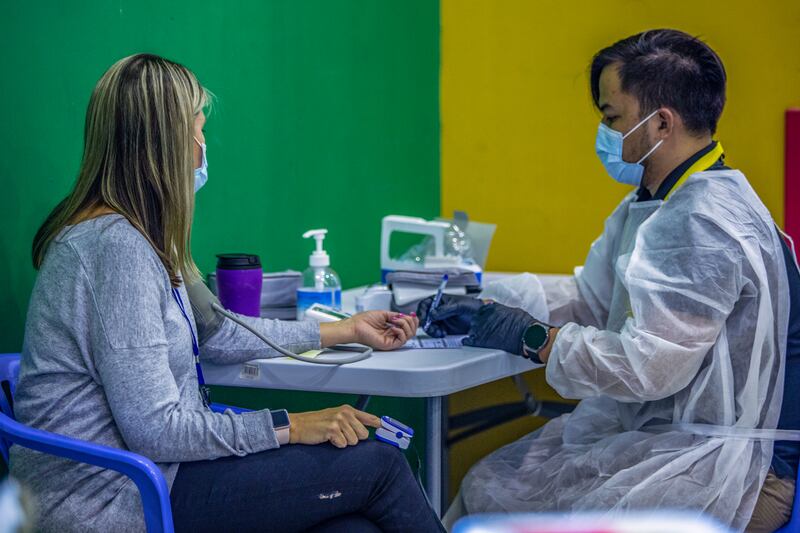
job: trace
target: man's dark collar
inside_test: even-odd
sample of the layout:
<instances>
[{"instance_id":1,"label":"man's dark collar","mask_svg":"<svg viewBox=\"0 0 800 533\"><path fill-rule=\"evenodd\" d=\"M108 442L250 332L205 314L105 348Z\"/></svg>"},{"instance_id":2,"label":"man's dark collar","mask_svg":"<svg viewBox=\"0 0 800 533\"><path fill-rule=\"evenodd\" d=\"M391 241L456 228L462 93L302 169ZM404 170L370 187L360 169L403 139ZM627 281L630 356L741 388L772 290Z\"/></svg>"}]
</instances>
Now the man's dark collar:
<instances>
[{"instance_id":1,"label":"man's dark collar","mask_svg":"<svg viewBox=\"0 0 800 533\"><path fill-rule=\"evenodd\" d=\"M655 200L664 200L669 193L678 181L683 175L694 163L714 149L717 145L717 141L712 141L709 145L695 153L669 173L665 180L661 183L655 195L651 195L648 189L642 185L636 192L637 195L636 202ZM719 170L728 168L724 163L724 153L708 170Z\"/></svg>"}]
</instances>

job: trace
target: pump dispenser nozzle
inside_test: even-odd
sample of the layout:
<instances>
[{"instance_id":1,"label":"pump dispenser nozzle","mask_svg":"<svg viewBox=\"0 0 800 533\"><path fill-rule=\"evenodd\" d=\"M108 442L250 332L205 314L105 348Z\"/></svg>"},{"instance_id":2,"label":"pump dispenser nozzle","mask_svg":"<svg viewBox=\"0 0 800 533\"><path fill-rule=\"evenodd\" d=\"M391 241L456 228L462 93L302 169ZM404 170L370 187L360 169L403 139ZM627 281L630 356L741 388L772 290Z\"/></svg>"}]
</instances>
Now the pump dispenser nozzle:
<instances>
[{"instance_id":1,"label":"pump dispenser nozzle","mask_svg":"<svg viewBox=\"0 0 800 533\"><path fill-rule=\"evenodd\" d=\"M316 250L311 253L309 260L309 265L312 267L328 267L330 264L330 258L326 251L323 248L323 242L328 231L327 229L315 229L307 231L303 234L303 238L309 238L313 237L316 241Z\"/></svg>"}]
</instances>

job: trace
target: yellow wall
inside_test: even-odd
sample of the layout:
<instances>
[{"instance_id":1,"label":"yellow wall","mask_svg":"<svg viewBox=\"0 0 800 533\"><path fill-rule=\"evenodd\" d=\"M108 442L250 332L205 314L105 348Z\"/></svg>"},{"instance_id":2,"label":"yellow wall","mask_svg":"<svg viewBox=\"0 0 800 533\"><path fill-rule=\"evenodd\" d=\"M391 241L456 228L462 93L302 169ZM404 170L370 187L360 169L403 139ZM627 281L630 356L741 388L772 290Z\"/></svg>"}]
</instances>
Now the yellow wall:
<instances>
[{"instance_id":1,"label":"yellow wall","mask_svg":"<svg viewBox=\"0 0 800 533\"><path fill-rule=\"evenodd\" d=\"M488 265L491 270L549 272L569 272L584 259L589 244L601 232L603 220L628 189L609 179L594 154L594 140L599 116L592 107L588 87L588 66L593 53L621 38L648 28L673 27L702 37L720 54L729 75L728 99L717 137L726 147L728 163L743 170L779 223L783 220L783 109L800 105L800 0L754 2L741 0L720 2L647 0L637 1L441 0L441 115L442 213L464 208L475 219L499 224ZM456 445L451 456L453 487L476 459L536 426L535 419L514 423ZM452 397L451 412L517 398L508 380ZM543 378L535 375L530 380L543 391Z\"/></svg>"}]
</instances>

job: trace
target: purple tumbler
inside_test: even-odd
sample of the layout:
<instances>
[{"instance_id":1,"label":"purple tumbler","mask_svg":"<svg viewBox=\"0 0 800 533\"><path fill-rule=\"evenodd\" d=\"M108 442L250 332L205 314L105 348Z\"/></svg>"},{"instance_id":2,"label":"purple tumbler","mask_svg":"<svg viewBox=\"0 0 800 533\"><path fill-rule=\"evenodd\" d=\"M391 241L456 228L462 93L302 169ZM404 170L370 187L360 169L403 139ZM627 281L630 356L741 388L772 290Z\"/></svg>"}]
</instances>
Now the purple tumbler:
<instances>
[{"instance_id":1,"label":"purple tumbler","mask_svg":"<svg viewBox=\"0 0 800 533\"><path fill-rule=\"evenodd\" d=\"M223 307L236 313L260 318L261 303L261 294L263 279L262 267L258 256L249 254L218 254L216 273L217 293Z\"/></svg>"}]
</instances>

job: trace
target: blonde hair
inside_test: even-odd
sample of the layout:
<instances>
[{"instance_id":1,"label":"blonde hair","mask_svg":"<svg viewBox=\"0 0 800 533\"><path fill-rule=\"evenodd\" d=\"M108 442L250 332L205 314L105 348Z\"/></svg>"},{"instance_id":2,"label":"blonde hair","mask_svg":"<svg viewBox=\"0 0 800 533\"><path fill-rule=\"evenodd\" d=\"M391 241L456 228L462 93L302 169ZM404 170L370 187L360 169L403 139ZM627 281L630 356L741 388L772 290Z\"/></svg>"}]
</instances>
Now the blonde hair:
<instances>
[{"instance_id":1,"label":"blonde hair","mask_svg":"<svg viewBox=\"0 0 800 533\"><path fill-rule=\"evenodd\" d=\"M70 194L53 209L36 234L32 251L34 268L40 268L50 243L60 231L81 213L99 207L107 207L125 217L152 245L168 273L173 287L181 284L181 274L193 282L201 276L190 253L191 226L194 208L194 168L193 143L195 118L210 101L210 96L188 69L179 64L152 54L138 54L118 60L99 80L90 99L85 120L84 149L78 177Z\"/></svg>"}]
</instances>

